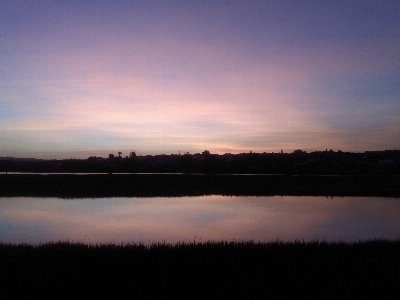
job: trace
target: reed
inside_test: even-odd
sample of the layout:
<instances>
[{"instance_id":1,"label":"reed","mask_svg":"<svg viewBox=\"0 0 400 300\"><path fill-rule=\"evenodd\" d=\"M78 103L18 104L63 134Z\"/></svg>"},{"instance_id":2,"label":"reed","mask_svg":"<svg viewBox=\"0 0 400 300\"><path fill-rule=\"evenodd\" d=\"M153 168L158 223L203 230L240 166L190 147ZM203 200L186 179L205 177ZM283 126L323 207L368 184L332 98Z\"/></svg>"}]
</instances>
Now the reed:
<instances>
[{"instance_id":1,"label":"reed","mask_svg":"<svg viewBox=\"0 0 400 300\"><path fill-rule=\"evenodd\" d=\"M37 296L48 298L78 299L83 297L98 298L143 298L168 297L191 299L220 298L225 299L255 299L259 298L280 299L309 298L316 299L381 299L387 297L399 298L398 280L400 276L400 241L375 240L355 243L302 242L284 242L278 241L259 243L251 241L233 241L183 242L172 244L161 242L146 245L142 243L116 244L87 244L64 241L48 243L36 246L24 244L10 244L0 243L0 276L1 294L7 299Z\"/></svg>"}]
</instances>

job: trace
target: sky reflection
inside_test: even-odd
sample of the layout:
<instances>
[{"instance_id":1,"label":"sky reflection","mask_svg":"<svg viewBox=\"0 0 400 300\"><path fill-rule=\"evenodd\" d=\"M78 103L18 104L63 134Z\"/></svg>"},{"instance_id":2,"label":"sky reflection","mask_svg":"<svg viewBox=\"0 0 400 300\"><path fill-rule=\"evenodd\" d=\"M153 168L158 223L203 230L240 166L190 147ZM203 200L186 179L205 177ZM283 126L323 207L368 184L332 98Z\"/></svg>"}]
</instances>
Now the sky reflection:
<instances>
[{"instance_id":1,"label":"sky reflection","mask_svg":"<svg viewBox=\"0 0 400 300\"><path fill-rule=\"evenodd\" d=\"M55 198L0 198L0 242L39 244L48 241L67 240L94 243L113 243L141 242L145 243L163 241L170 243L181 241L236 240L270 241L278 238L283 241L306 240L346 241L348 242L378 238L393 239L400 239L400 200L395 198L359 197L292 197L288 196L258 197L233 197L213 195L212 196L168 198L111 198L66 200Z\"/></svg>"}]
</instances>

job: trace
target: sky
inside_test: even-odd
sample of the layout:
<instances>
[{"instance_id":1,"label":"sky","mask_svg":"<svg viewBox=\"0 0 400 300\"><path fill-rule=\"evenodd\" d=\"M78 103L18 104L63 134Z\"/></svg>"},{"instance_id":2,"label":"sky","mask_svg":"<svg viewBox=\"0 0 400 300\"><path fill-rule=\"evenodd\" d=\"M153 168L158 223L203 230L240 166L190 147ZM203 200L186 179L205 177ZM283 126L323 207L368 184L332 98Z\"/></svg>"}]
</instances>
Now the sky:
<instances>
[{"instance_id":1,"label":"sky","mask_svg":"<svg viewBox=\"0 0 400 300\"><path fill-rule=\"evenodd\" d=\"M178 1L2 1L0 5L0 156L47 158L51 159L101 157L121 151L124 157L134 150L139 155L196 153L208 150L212 153L274 152L301 149L308 152L329 149L356 152L371 150L400 149L400 1L394 1Z\"/></svg>"}]
</instances>

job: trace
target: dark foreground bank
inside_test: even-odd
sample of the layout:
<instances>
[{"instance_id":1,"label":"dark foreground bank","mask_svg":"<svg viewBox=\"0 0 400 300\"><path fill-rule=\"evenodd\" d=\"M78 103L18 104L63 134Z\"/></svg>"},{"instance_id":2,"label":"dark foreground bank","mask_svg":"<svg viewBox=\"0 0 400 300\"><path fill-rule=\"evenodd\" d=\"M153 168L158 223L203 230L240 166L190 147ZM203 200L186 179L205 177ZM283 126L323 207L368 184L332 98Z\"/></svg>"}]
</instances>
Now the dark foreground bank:
<instances>
[{"instance_id":1,"label":"dark foreground bank","mask_svg":"<svg viewBox=\"0 0 400 300\"><path fill-rule=\"evenodd\" d=\"M166 196L194 196L214 194L229 195L306 195L339 196L369 196L400 197L400 176L396 175L334 175L330 176L312 175L215 175L181 174L116 174L78 175L56 174L49 175L1 174L0 179L0 196L28 196L74 198L85 197L143 197Z\"/></svg>"},{"instance_id":2,"label":"dark foreground bank","mask_svg":"<svg viewBox=\"0 0 400 300\"><path fill-rule=\"evenodd\" d=\"M307 243L292 243L212 242L197 244L182 244L168 245L156 244L149 246L135 244L125 245L89 245L61 242L37 246L0 244L0 282L2 299L21 299L26 297L44 299L81 299L85 298L142 299L168 298L181 299L370 299L399 299L400 293L398 286L400 275L400 241L372 241L352 244L315 242Z\"/></svg>"}]
</instances>

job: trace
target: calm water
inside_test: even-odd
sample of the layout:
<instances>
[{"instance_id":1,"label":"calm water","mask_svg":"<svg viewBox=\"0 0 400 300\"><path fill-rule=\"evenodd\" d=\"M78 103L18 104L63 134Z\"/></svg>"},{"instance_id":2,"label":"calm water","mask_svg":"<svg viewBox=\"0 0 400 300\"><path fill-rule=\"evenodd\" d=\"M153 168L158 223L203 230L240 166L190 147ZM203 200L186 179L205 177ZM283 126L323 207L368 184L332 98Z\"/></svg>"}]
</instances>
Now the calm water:
<instances>
[{"instance_id":1,"label":"calm water","mask_svg":"<svg viewBox=\"0 0 400 300\"><path fill-rule=\"evenodd\" d=\"M141 242L145 243L163 241L173 243L178 241L239 240L270 241L278 238L283 241L306 240L345 241L349 242L379 238L388 239L400 239L400 198L360 197L313 197L309 196L235 197L213 195L211 196L168 198L110 198L66 200L57 198L45 198L23 197L0 198L0 242L39 244L44 242L64 240L95 243Z\"/></svg>"}]
</instances>

